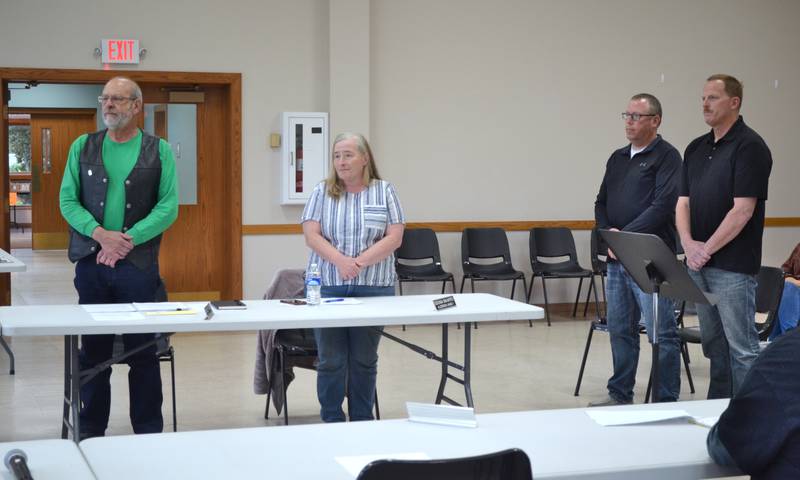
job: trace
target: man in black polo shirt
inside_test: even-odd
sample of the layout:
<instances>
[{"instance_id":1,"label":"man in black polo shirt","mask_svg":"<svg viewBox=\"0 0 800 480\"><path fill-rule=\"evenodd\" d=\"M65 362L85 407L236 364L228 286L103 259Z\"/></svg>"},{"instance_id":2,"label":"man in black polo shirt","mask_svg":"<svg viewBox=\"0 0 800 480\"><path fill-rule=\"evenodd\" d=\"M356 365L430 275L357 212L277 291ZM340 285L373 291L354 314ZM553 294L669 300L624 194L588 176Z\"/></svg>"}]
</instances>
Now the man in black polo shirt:
<instances>
[{"instance_id":1,"label":"man in black polo shirt","mask_svg":"<svg viewBox=\"0 0 800 480\"><path fill-rule=\"evenodd\" d=\"M705 122L713 128L710 132L692 141L685 151L680 195L676 209L677 227L686 256L690 274L700 288L718 295L720 300L716 306L697 305L704 355L710 359L710 381L708 398L728 398L738 390L750 366L759 353L758 336L755 327L755 300L756 278L761 262L762 238L769 177L772 161L770 150L760 136L746 125L739 113L742 100L742 84L734 77L727 75L711 75L703 88L703 113Z\"/></svg>"},{"instance_id":2,"label":"man in black polo shirt","mask_svg":"<svg viewBox=\"0 0 800 480\"><path fill-rule=\"evenodd\" d=\"M674 210L677 197L681 160L679 152L656 132L662 120L662 109L659 101L651 94L638 94L631 98L626 111L622 115L629 145L614 152L608 160L605 173L595 204L595 217L597 228L655 234L674 250L675 246ZM594 406L632 403L635 380L639 356L639 320L643 318L649 341L653 341L653 315L652 296L643 292L609 249L608 278L606 286L607 316L613 359L613 374L608 383L608 398L589 405ZM677 401L680 390L680 351L672 300L662 296L659 300L659 361L662 374L658 390L653 396L656 401Z\"/></svg>"}]
</instances>

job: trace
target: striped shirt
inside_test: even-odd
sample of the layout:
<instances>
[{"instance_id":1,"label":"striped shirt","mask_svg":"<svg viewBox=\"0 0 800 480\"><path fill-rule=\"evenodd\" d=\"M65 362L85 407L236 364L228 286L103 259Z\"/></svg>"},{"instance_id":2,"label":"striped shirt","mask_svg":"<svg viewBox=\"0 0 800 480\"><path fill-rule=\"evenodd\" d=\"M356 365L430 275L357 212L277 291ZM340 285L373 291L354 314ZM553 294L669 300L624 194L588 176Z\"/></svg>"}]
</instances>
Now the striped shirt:
<instances>
[{"instance_id":1,"label":"striped shirt","mask_svg":"<svg viewBox=\"0 0 800 480\"><path fill-rule=\"evenodd\" d=\"M322 236L335 248L344 255L354 258L383 238L389 225L393 224L406 223L400 202L393 185L383 180L373 180L367 189L358 193L344 192L337 200L327 195L325 182L319 183L314 189L306 205L300 222L315 221L320 224ZM322 258L318 253L312 250L307 270L313 262L319 266L323 285L332 286L345 285L393 286L395 282L394 253L377 263L363 268L357 278L346 281L341 279L335 265Z\"/></svg>"}]
</instances>

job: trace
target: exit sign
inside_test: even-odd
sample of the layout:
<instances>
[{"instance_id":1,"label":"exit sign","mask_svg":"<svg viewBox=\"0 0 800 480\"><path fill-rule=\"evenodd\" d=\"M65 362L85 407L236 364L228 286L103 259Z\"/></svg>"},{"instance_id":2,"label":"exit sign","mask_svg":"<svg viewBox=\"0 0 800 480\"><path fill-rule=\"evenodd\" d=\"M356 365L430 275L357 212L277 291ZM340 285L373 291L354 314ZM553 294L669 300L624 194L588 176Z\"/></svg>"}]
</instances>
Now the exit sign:
<instances>
[{"instance_id":1,"label":"exit sign","mask_svg":"<svg viewBox=\"0 0 800 480\"><path fill-rule=\"evenodd\" d=\"M102 63L110 64L114 63L121 64L139 64L139 40L129 39L101 39Z\"/></svg>"}]
</instances>

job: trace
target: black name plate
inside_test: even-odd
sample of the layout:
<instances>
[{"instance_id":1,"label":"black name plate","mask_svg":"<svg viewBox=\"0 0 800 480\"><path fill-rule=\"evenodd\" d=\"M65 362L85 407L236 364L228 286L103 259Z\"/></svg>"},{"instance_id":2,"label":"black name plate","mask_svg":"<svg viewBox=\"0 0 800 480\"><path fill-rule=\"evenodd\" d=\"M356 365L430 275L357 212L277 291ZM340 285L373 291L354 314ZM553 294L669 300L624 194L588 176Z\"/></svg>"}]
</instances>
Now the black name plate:
<instances>
[{"instance_id":1,"label":"black name plate","mask_svg":"<svg viewBox=\"0 0 800 480\"><path fill-rule=\"evenodd\" d=\"M441 310L457 306L453 296L448 296L442 298L433 300L434 305L437 310Z\"/></svg>"}]
</instances>

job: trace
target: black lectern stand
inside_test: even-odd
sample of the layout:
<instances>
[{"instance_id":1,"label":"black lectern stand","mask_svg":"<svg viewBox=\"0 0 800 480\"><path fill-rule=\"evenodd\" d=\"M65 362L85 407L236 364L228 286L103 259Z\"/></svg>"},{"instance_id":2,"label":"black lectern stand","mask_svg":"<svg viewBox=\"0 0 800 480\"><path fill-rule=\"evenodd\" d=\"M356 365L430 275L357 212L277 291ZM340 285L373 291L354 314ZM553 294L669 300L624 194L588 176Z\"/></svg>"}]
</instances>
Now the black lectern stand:
<instances>
[{"instance_id":1,"label":"black lectern stand","mask_svg":"<svg viewBox=\"0 0 800 480\"><path fill-rule=\"evenodd\" d=\"M616 231L600 230L600 234L642 291L652 294L653 304L652 358L651 377L653 403L658 401L659 384L658 299L660 294L677 301L683 300L703 304L716 304L718 299L715 295L701 291L691 278L682 262L678 261L674 252L656 235Z\"/></svg>"}]
</instances>

